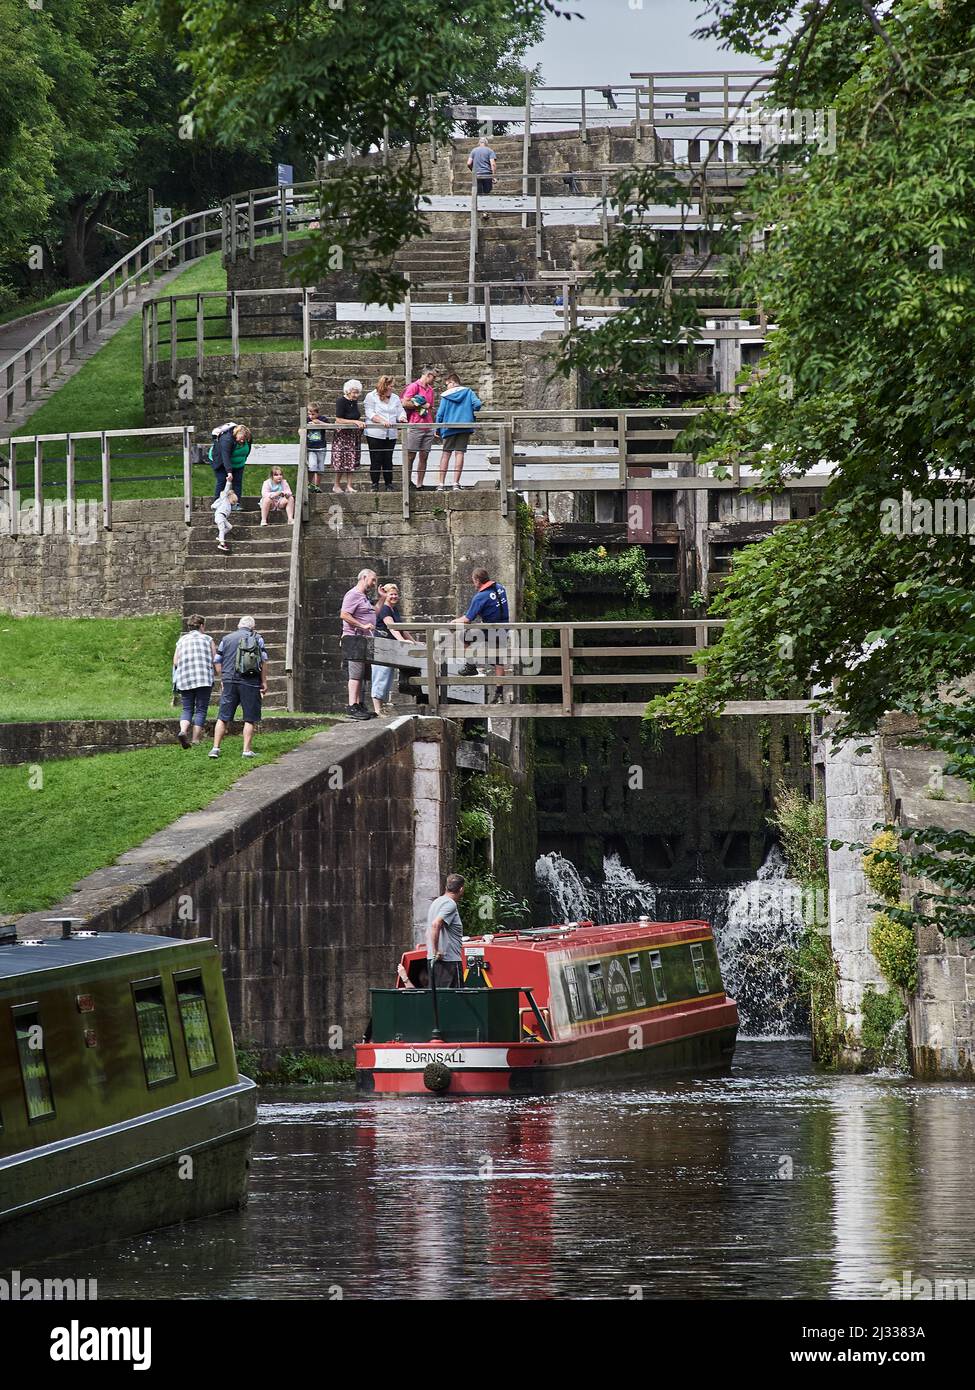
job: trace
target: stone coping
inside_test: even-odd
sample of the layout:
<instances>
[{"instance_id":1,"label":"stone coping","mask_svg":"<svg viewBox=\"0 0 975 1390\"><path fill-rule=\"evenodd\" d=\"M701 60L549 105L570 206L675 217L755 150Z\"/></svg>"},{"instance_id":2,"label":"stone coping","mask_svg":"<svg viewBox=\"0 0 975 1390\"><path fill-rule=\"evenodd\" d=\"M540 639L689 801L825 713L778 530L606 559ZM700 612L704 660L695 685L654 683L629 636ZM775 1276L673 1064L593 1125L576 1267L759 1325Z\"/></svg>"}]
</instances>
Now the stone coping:
<instances>
[{"instance_id":1,"label":"stone coping","mask_svg":"<svg viewBox=\"0 0 975 1390\"><path fill-rule=\"evenodd\" d=\"M175 707L170 718L102 720L56 720L0 723L0 766L21 764L162 746L174 742L179 718L179 708ZM277 717L270 715L262 720L259 731L266 733L317 726L331 716ZM208 719L205 727L211 730L216 717Z\"/></svg>"},{"instance_id":2,"label":"stone coping","mask_svg":"<svg viewBox=\"0 0 975 1390\"><path fill-rule=\"evenodd\" d=\"M89 874L62 903L15 918L19 935L59 936L59 926L44 920L61 914L83 919L86 928L101 931L127 930L148 913L188 888L214 867L224 863L313 801L334 791L335 768L341 766L345 783L377 761L392 757L416 740L440 742L444 736L444 720L427 717L402 717L389 721L347 721L317 735L272 762L255 769L200 811L190 812L120 856L114 864Z\"/></svg>"}]
</instances>

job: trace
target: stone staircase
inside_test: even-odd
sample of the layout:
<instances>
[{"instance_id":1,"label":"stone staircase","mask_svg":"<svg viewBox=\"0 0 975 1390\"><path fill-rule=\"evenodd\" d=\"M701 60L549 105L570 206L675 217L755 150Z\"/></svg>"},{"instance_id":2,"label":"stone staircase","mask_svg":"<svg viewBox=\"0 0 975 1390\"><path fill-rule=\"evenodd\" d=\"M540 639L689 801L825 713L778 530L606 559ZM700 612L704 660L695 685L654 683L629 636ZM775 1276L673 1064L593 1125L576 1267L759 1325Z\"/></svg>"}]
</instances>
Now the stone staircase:
<instances>
[{"instance_id":1,"label":"stone staircase","mask_svg":"<svg viewBox=\"0 0 975 1390\"><path fill-rule=\"evenodd\" d=\"M244 497L244 510L233 514L229 554L216 550L217 535L209 498L195 500L184 572L183 605L184 618L195 612L205 617L208 633L218 642L223 635L236 629L240 616L252 615L268 649L270 668L266 709L285 709L287 701L286 679L284 670L292 528L283 514L272 515L267 528L261 528L257 497Z\"/></svg>"}]
</instances>

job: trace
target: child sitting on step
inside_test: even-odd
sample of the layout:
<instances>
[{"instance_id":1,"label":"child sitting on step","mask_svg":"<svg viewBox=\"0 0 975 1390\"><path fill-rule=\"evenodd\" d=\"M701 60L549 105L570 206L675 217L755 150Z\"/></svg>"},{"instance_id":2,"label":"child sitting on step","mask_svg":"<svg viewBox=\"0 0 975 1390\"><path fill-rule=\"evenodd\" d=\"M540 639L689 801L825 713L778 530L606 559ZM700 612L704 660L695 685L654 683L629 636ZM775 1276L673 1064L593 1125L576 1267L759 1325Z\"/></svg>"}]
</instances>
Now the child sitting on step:
<instances>
[{"instance_id":1,"label":"child sitting on step","mask_svg":"<svg viewBox=\"0 0 975 1390\"><path fill-rule=\"evenodd\" d=\"M237 496L232 489L232 476L228 473L223 491L211 504L218 533L217 549L227 553L231 549L226 543L227 532L233 528L229 518L233 506L237 503Z\"/></svg>"}]
</instances>

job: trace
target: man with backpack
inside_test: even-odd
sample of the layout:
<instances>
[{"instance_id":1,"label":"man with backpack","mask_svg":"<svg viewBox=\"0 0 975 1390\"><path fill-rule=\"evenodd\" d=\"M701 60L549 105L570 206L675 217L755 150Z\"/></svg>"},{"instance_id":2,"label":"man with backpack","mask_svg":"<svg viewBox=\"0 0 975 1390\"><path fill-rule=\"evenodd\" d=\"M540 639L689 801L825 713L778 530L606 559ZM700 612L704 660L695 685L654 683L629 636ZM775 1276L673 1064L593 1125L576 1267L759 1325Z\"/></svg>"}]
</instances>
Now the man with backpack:
<instances>
[{"instance_id":1,"label":"man with backpack","mask_svg":"<svg viewBox=\"0 0 975 1390\"><path fill-rule=\"evenodd\" d=\"M471 580L477 589L465 614L453 620L460 624L470 625L506 623L510 621L508 597L504 585L491 579L486 569L478 568L472 571ZM485 646L494 646L496 656L500 648L507 643L507 633L504 629L494 628L484 632ZM477 666L468 661L457 674L473 675L478 673ZM504 695L503 687L499 685L495 690L491 703L502 703ZM494 675L499 678L505 674L504 664L494 664ZM476 633L471 640L476 640Z\"/></svg>"},{"instance_id":2,"label":"man with backpack","mask_svg":"<svg viewBox=\"0 0 975 1390\"><path fill-rule=\"evenodd\" d=\"M222 678L222 690L212 749L207 756L214 758L220 757L220 744L239 706L243 713L243 758L255 757L252 747L255 725L261 721L262 698L267 692L268 653L263 639L255 630L255 619L245 615L239 621L237 631L223 637L217 647L213 671Z\"/></svg>"}]
</instances>

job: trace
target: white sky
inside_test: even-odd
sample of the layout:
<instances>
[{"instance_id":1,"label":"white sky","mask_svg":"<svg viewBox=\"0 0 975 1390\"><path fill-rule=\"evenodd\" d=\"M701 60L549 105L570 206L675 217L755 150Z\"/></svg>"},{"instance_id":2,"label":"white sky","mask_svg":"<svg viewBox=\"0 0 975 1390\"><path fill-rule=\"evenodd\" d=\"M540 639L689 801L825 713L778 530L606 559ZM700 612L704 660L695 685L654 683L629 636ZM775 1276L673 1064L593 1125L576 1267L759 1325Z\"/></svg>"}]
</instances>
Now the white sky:
<instances>
[{"instance_id":1,"label":"white sky","mask_svg":"<svg viewBox=\"0 0 975 1390\"><path fill-rule=\"evenodd\" d=\"M542 84L574 84L597 85L628 82L631 71L665 71L718 70L758 66L746 56L723 51L715 41L693 40L691 30L701 26L705 0L556 0L564 8L583 14L585 18L568 20L548 17L544 41L527 55L528 64L542 63Z\"/></svg>"}]
</instances>

